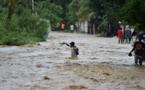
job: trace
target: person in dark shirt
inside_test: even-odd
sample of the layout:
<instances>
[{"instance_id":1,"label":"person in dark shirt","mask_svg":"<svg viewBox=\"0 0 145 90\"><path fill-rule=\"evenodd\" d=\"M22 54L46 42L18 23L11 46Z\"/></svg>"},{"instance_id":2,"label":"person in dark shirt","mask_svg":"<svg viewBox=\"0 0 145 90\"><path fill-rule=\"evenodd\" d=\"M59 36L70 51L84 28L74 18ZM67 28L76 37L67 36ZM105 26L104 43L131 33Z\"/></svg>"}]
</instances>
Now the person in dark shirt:
<instances>
[{"instance_id":1,"label":"person in dark shirt","mask_svg":"<svg viewBox=\"0 0 145 90\"><path fill-rule=\"evenodd\" d=\"M130 28L128 26L125 30L125 38L127 43L130 43L131 39L131 33L132 33Z\"/></svg>"},{"instance_id":2,"label":"person in dark shirt","mask_svg":"<svg viewBox=\"0 0 145 90\"><path fill-rule=\"evenodd\" d=\"M139 41L136 41L133 46L132 50L130 51L128 55L131 56L132 56L132 53L134 50L135 56L134 58L135 64L138 64L138 60L140 65L142 65L143 57L143 55L145 51L145 45L142 41L141 43L142 38L139 38Z\"/></svg>"}]
</instances>

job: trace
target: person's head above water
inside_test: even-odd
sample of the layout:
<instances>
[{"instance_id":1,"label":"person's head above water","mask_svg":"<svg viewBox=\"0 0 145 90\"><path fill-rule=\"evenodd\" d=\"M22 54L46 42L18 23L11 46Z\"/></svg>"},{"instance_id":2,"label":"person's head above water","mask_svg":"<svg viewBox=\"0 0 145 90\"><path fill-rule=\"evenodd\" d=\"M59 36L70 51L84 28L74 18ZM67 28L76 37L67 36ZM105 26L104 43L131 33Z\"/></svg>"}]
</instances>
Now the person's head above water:
<instances>
[{"instance_id":1,"label":"person's head above water","mask_svg":"<svg viewBox=\"0 0 145 90\"><path fill-rule=\"evenodd\" d=\"M71 43L70 41L70 45L72 48L75 44L76 43L72 41Z\"/></svg>"}]
</instances>

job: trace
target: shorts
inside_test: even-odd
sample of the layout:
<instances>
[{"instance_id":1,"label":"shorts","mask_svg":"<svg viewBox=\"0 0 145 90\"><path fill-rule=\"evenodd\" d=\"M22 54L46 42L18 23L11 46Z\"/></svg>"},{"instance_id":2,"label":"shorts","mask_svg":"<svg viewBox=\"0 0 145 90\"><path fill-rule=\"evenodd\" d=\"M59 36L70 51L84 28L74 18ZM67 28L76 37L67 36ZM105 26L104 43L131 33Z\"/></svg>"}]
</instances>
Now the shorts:
<instances>
[{"instance_id":1,"label":"shorts","mask_svg":"<svg viewBox=\"0 0 145 90\"><path fill-rule=\"evenodd\" d=\"M137 64L139 62L137 61L143 59L143 56L137 55L135 55L134 58L135 63Z\"/></svg>"}]
</instances>

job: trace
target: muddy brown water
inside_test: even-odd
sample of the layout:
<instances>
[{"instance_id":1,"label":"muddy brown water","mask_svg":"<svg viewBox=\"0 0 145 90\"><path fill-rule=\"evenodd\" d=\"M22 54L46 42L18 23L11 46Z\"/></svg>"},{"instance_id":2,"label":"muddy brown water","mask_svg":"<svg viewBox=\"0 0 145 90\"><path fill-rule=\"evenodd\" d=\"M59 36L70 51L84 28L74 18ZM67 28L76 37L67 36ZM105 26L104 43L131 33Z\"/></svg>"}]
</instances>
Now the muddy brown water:
<instances>
[{"instance_id":1,"label":"muddy brown water","mask_svg":"<svg viewBox=\"0 0 145 90\"><path fill-rule=\"evenodd\" d=\"M127 56L127 53L132 49L131 44L117 44L117 37L108 38L98 37L95 35L82 34L72 33L50 32L49 37L46 42L40 42L39 45L35 45L13 46L0 46L0 71L1 69L0 78L0 90L145 90L145 65L143 62L143 66L134 65L133 56L131 57ZM58 43L64 42L68 43L72 41L76 42L79 49L80 53L77 60L73 60L69 59L70 53L69 47L65 46L66 45L62 46Z\"/></svg>"}]
</instances>

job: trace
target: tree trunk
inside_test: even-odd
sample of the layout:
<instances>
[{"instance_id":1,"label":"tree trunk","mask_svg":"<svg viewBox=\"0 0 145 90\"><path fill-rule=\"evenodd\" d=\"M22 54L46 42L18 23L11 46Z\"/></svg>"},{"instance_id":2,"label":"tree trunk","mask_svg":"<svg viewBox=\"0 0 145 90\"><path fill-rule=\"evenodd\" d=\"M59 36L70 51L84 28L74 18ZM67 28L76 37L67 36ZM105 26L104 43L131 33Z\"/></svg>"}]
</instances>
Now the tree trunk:
<instances>
[{"instance_id":1,"label":"tree trunk","mask_svg":"<svg viewBox=\"0 0 145 90\"><path fill-rule=\"evenodd\" d=\"M15 0L9 0L8 7L8 19L10 20L14 10L15 6Z\"/></svg>"}]
</instances>

